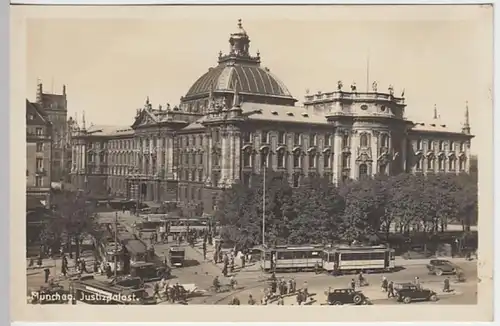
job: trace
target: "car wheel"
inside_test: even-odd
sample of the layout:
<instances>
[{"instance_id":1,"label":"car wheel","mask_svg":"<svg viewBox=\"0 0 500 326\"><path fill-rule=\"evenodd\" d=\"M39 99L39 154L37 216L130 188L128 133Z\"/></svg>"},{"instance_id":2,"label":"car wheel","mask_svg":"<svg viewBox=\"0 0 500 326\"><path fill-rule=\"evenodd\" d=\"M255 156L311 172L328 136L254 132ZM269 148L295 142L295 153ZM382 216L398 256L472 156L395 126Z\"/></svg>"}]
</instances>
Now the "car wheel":
<instances>
[{"instance_id":1,"label":"car wheel","mask_svg":"<svg viewBox=\"0 0 500 326\"><path fill-rule=\"evenodd\" d=\"M409 297L404 297L403 301L406 305L407 304L411 303L411 298Z\"/></svg>"},{"instance_id":2,"label":"car wheel","mask_svg":"<svg viewBox=\"0 0 500 326\"><path fill-rule=\"evenodd\" d=\"M332 304L335 305L342 305L342 302L338 301L336 301Z\"/></svg>"},{"instance_id":3,"label":"car wheel","mask_svg":"<svg viewBox=\"0 0 500 326\"><path fill-rule=\"evenodd\" d=\"M360 304L362 301L362 297L359 295L355 295L353 298L353 302L356 304Z\"/></svg>"},{"instance_id":4,"label":"car wheel","mask_svg":"<svg viewBox=\"0 0 500 326\"><path fill-rule=\"evenodd\" d=\"M438 300L436 299L438 299L436 294L434 294L430 296L429 300L434 302Z\"/></svg>"},{"instance_id":5,"label":"car wheel","mask_svg":"<svg viewBox=\"0 0 500 326\"><path fill-rule=\"evenodd\" d=\"M443 273L443 271L439 269L435 271L435 273L437 276L441 276Z\"/></svg>"}]
</instances>

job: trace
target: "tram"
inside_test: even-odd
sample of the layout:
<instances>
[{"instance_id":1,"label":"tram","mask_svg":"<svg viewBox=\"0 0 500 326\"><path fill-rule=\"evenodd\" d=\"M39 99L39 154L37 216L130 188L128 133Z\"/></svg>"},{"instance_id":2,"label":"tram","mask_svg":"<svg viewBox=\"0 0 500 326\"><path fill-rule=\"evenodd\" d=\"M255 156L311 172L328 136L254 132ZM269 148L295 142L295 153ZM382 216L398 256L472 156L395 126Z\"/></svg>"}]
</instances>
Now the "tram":
<instances>
[{"instance_id":1,"label":"tram","mask_svg":"<svg viewBox=\"0 0 500 326\"><path fill-rule=\"evenodd\" d=\"M321 267L322 259L323 246L319 245L308 245L306 246L278 246L270 248L264 247L260 247L261 255L261 269L266 272L277 272L300 271L314 270L315 266L320 265Z\"/></svg>"},{"instance_id":2,"label":"tram","mask_svg":"<svg viewBox=\"0 0 500 326\"><path fill-rule=\"evenodd\" d=\"M380 246L341 246L323 249L322 268L328 272L337 274L350 273L355 273L361 271L371 272L376 271L393 271L395 267L395 250L382 245Z\"/></svg>"}]
</instances>

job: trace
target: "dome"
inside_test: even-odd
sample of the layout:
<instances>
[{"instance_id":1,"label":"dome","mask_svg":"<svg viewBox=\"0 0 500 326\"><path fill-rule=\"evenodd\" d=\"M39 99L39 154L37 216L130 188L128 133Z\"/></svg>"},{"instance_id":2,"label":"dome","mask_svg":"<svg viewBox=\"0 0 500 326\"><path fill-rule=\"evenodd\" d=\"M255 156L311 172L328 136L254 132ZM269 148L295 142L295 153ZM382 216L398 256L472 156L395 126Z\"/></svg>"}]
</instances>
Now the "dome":
<instances>
[{"instance_id":1,"label":"dome","mask_svg":"<svg viewBox=\"0 0 500 326\"><path fill-rule=\"evenodd\" d=\"M210 68L208 72L201 76L190 88L185 97L190 98L208 94L212 89L215 91L226 91L231 92L235 91L235 86L241 94L247 94L288 98L292 99L292 96L284 84L276 77L268 71L258 66L239 64L231 65L221 64L214 68Z\"/></svg>"},{"instance_id":2,"label":"dome","mask_svg":"<svg viewBox=\"0 0 500 326\"><path fill-rule=\"evenodd\" d=\"M260 53L257 52L257 56L251 56L249 51L250 43L250 39L248 33L244 30L240 19L238 22L238 28L236 33L232 33L229 40L230 49L228 54L224 55L220 53L217 67L209 68L208 72L201 76L191 87L183 99L187 100L200 98L208 95L210 91L223 92L233 92L237 89L239 93L260 97L264 99L282 99L290 103L296 102L284 84L266 68L260 67Z\"/></svg>"}]
</instances>

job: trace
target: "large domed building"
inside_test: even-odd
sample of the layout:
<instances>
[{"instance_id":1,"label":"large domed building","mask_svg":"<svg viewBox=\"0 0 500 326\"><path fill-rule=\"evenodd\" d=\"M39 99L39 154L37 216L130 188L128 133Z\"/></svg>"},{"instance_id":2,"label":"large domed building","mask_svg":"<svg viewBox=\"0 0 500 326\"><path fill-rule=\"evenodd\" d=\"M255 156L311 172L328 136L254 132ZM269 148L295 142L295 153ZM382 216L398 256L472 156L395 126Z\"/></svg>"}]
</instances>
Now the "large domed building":
<instances>
[{"instance_id":1,"label":"large domed building","mask_svg":"<svg viewBox=\"0 0 500 326\"><path fill-rule=\"evenodd\" d=\"M77 187L86 188L98 196L122 197L148 203L170 201L176 201L193 214L212 213L219 191L237 182L248 184L253 175L262 173L263 167L284 173L292 186L298 186L305 177L313 175L321 176L335 183L377 174L418 173L457 173L469 171L471 135L467 107L462 130L453 131L439 120L436 107L434 119L428 124L411 122L405 118L406 103L403 95L396 97L392 85L382 92L374 82L371 92L359 92L354 84L347 89L339 80L336 91L306 95L302 106L296 106L297 101L282 82L267 69L262 67L260 54L250 55L250 38L239 20L236 31L230 35L228 54L220 53L216 65L197 78L178 105L154 108L148 99L143 108L138 110L133 124L129 127L85 125L85 121L73 131L72 180Z\"/></svg>"}]
</instances>

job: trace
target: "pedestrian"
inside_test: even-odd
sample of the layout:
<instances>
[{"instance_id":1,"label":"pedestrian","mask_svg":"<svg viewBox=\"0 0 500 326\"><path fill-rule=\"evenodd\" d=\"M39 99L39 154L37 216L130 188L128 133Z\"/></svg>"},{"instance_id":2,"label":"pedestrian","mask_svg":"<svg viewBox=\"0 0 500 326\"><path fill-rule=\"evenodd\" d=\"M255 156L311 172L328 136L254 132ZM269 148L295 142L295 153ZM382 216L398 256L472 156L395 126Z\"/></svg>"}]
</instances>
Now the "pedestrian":
<instances>
[{"instance_id":1,"label":"pedestrian","mask_svg":"<svg viewBox=\"0 0 500 326\"><path fill-rule=\"evenodd\" d=\"M414 280L414 284L419 290L420 288L420 280L418 276L416 276Z\"/></svg>"},{"instance_id":2,"label":"pedestrian","mask_svg":"<svg viewBox=\"0 0 500 326\"><path fill-rule=\"evenodd\" d=\"M93 266L94 264L93 272L97 274L99 269L99 262L96 260L95 259Z\"/></svg>"},{"instance_id":3,"label":"pedestrian","mask_svg":"<svg viewBox=\"0 0 500 326\"><path fill-rule=\"evenodd\" d=\"M255 301L252 295L253 294L249 294L248 305L255 305L256 302Z\"/></svg>"},{"instance_id":4,"label":"pedestrian","mask_svg":"<svg viewBox=\"0 0 500 326\"><path fill-rule=\"evenodd\" d=\"M204 241L202 249L203 251L203 259L206 260L207 250L206 244Z\"/></svg>"},{"instance_id":5,"label":"pedestrian","mask_svg":"<svg viewBox=\"0 0 500 326\"><path fill-rule=\"evenodd\" d=\"M154 289L153 298L156 298L158 295L158 297L161 301L161 296L159 292L160 290L160 286L159 282L156 282L154 285Z\"/></svg>"},{"instance_id":6,"label":"pedestrian","mask_svg":"<svg viewBox=\"0 0 500 326\"><path fill-rule=\"evenodd\" d=\"M67 272L67 266L64 264L64 260L61 266L61 272L66 278Z\"/></svg>"},{"instance_id":7,"label":"pedestrian","mask_svg":"<svg viewBox=\"0 0 500 326\"><path fill-rule=\"evenodd\" d=\"M242 254L240 260L241 258L241 267L242 269L245 268L246 260L245 254Z\"/></svg>"},{"instance_id":8,"label":"pedestrian","mask_svg":"<svg viewBox=\"0 0 500 326\"><path fill-rule=\"evenodd\" d=\"M450 286L450 280L448 276L444 281L444 285L443 292L449 292L451 291Z\"/></svg>"},{"instance_id":9,"label":"pedestrian","mask_svg":"<svg viewBox=\"0 0 500 326\"><path fill-rule=\"evenodd\" d=\"M350 283L350 286L353 291L355 291L356 285L355 279L353 278Z\"/></svg>"},{"instance_id":10,"label":"pedestrian","mask_svg":"<svg viewBox=\"0 0 500 326\"><path fill-rule=\"evenodd\" d=\"M228 273L228 267L226 263L224 263L222 272L225 277L227 277Z\"/></svg>"},{"instance_id":11,"label":"pedestrian","mask_svg":"<svg viewBox=\"0 0 500 326\"><path fill-rule=\"evenodd\" d=\"M41 268L43 263L42 260L42 255L41 253L38 257L37 262L38 267Z\"/></svg>"},{"instance_id":12,"label":"pedestrian","mask_svg":"<svg viewBox=\"0 0 500 326\"><path fill-rule=\"evenodd\" d=\"M288 291L286 292L290 293L293 293L292 279L289 279L288 282Z\"/></svg>"},{"instance_id":13,"label":"pedestrian","mask_svg":"<svg viewBox=\"0 0 500 326\"><path fill-rule=\"evenodd\" d=\"M240 301L237 297L233 297L232 302L231 304L234 305L240 305Z\"/></svg>"},{"instance_id":14,"label":"pedestrian","mask_svg":"<svg viewBox=\"0 0 500 326\"><path fill-rule=\"evenodd\" d=\"M384 275L382 278L382 283L381 285L383 292L387 292L388 288L388 281L386 277Z\"/></svg>"},{"instance_id":15,"label":"pedestrian","mask_svg":"<svg viewBox=\"0 0 500 326\"><path fill-rule=\"evenodd\" d=\"M49 278L50 274L50 270L49 268L45 268L44 271L44 278L45 278L44 282L47 283L48 283Z\"/></svg>"},{"instance_id":16,"label":"pedestrian","mask_svg":"<svg viewBox=\"0 0 500 326\"><path fill-rule=\"evenodd\" d=\"M294 278L292 277L291 281L292 283L292 293L295 293L297 289L296 288L296 282Z\"/></svg>"},{"instance_id":17,"label":"pedestrian","mask_svg":"<svg viewBox=\"0 0 500 326\"><path fill-rule=\"evenodd\" d=\"M296 296L296 301L298 305L301 305L303 301L303 297L301 292L300 289Z\"/></svg>"},{"instance_id":18,"label":"pedestrian","mask_svg":"<svg viewBox=\"0 0 500 326\"><path fill-rule=\"evenodd\" d=\"M388 290L387 294L388 298L394 297L394 285L393 281L390 281L388 285Z\"/></svg>"},{"instance_id":19,"label":"pedestrian","mask_svg":"<svg viewBox=\"0 0 500 326\"><path fill-rule=\"evenodd\" d=\"M284 299L282 295L281 294L278 300L277 305L284 305Z\"/></svg>"},{"instance_id":20,"label":"pedestrian","mask_svg":"<svg viewBox=\"0 0 500 326\"><path fill-rule=\"evenodd\" d=\"M306 281L305 280L302 288L302 291L306 299L307 299L308 295L308 282Z\"/></svg>"}]
</instances>

